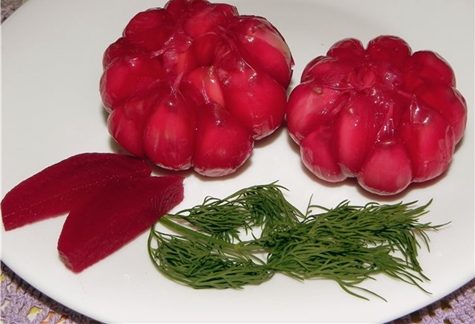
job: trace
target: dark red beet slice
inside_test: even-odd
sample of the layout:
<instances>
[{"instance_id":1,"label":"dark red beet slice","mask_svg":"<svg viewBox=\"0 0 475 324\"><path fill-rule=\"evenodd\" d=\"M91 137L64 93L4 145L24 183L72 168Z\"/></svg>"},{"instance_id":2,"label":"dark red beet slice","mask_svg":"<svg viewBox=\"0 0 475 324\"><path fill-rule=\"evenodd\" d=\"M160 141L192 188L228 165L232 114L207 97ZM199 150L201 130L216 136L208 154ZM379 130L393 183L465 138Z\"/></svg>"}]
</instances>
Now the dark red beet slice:
<instances>
[{"instance_id":1,"label":"dark red beet slice","mask_svg":"<svg viewBox=\"0 0 475 324\"><path fill-rule=\"evenodd\" d=\"M17 185L5 195L1 203L1 211L5 230L10 230L24 225L69 212L75 204L81 203L88 194L112 180L124 178L142 178L150 176L152 170L150 166L142 160L133 157L111 153L83 153L71 157L48 167Z\"/></svg>"},{"instance_id":2,"label":"dark red beet slice","mask_svg":"<svg viewBox=\"0 0 475 324\"><path fill-rule=\"evenodd\" d=\"M61 258L68 268L77 273L108 256L141 234L162 216L183 200L183 178L178 176L165 176L163 177L151 177L143 179L131 179L114 182L96 192L88 201L72 210L67 217L58 241L58 249Z\"/></svg>"}]
</instances>

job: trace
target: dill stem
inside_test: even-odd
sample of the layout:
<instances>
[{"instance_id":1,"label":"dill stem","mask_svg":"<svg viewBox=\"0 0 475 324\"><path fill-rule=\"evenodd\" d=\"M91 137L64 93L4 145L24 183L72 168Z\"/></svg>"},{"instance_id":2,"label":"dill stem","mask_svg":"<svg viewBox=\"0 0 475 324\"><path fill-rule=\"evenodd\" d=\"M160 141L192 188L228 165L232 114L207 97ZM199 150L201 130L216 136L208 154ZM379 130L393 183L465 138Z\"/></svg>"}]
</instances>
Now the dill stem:
<instances>
[{"instance_id":1,"label":"dill stem","mask_svg":"<svg viewBox=\"0 0 475 324\"><path fill-rule=\"evenodd\" d=\"M169 219L171 215L167 214L160 218L160 223L173 230L180 234L189 236L223 247L234 249L234 244L221 240L199 232L177 223Z\"/></svg>"},{"instance_id":2,"label":"dill stem","mask_svg":"<svg viewBox=\"0 0 475 324\"><path fill-rule=\"evenodd\" d=\"M240 242L236 244L213 237L202 233L187 227L174 222L170 219L174 215L166 214L160 218L160 223L165 226L179 234L180 234L186 237L191 237L198 240L208 243L220 248L225 248L229 253L241 255L244 254L244 256L265 265L265 262L260 258L251 253L253 252L251 251L262 248L259 246L245 244L248 242Z\"/></svg>"}]
</instances>

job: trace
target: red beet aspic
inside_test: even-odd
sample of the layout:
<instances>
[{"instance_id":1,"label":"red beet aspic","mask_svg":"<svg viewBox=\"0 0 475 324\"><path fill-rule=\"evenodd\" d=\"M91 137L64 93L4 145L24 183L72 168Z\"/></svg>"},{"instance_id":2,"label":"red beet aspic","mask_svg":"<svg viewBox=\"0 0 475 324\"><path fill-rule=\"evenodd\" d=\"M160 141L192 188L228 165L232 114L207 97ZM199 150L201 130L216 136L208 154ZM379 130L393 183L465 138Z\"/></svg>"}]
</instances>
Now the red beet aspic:
<instances>
[{"instance_id":1,"label":"red beet aspic","mask_svg":"<svg viewBox=\"0 0 475 324\"><path fill-rule=\"evenodd\" d=\"M355 177L363 189L381 195L391 195L401 192L413 182L423 182L436 178L448 168L456 146L463 136L467 120L467 109L465 99L456 89L454 72L448 63L433 51L412 52L408 44L399 37L381 36L371 40L366 48L357 39L345 39L334 44L325 55L317 57L306 66L301 77L301 83L291 92L287 109L287 124L290 135L299 146L302 160L306 167L320 179L330 182L338 182Z\"/></svg>"},{"instance_id":2,"label":"red beet aspic","mask_svg":"<svg viewBox=\"0 0 475 324\"><path fill-rule=\"evenodd\" d=\"M183 184L183 178L178 176L165 176L161 177L151 177L140 179L123 179L113 182L99 190L85 202L72 210L67 217L58 241L58 250L62 260L68 268L77 273L110 255L145 231L163 215L182 201L184 197Z\"/></svg>"},{"instance_id":3,"label":"red beet aspic","mask_svg":"<svg viewBox=\"0 0 475 324\"><path fill-rule=\"evenodd\" d=\"M193 169L200 174L212 177L224 176L235 171L251 156L254 141L268 136L281 126L284 117L287 98L286 91L291 81L293 61L289 48L278 30L263 17L240 15L236 7L222 3L211 3L205 0L171 0L162 8L154 8L139 13L132 18L125 28L121 37L106 49L103 58L103 73L100 83L100 91L105 109L109 112L108 129L113 138L126 150L136 156L147 158L160 167L173 170Z\"/></svg>"},{"instance_id":4,"label":"red beet aspic","mask_svg":"<svg viewBox=\"0 0 475 324\"><path fill-rule=\"evenodd\" d=\"M126 178L145 178L151 175L151 167L144 161L134 157L110 153L83 153L68 158L48 167L20 183L8 192L1 202L2 217L5 230L11 230L24 225L69 212L74 206L81 203L89 195L99 188L105 186L111 181Z\"/></svg>"}]
</instances>

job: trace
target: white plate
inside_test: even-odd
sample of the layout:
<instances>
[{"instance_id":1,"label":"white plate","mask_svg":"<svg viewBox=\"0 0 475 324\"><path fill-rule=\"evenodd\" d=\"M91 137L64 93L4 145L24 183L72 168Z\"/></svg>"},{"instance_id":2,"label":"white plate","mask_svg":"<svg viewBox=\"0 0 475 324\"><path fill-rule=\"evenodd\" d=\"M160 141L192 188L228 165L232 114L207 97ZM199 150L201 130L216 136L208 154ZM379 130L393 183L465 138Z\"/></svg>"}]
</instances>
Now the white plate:
<instances>
[{"instance_id":1,"label":"white plate","mask_svg":"<svg viewBox=\"0 0 475 324\"><path fill-rule=\"evenodd\" d=\"M382 276L363 285L386 297L387 302L374 298L369 302L347 295L332 281L317 280L300 283L280 275L265 284L236 291L194 290L166 280L155 270L148 257L146 247L147 232L110 257L77 275L67 270L59 260L55 245L65 217L48 220L2 234L3 261L28 282L54 299L79 312L104 322L362 322L385 322L404 315L433 302L461 286L474 277L474 147L473 118L474 66L473 1L388 1L234 0L241 13L263 15L276 25L291 46L296 63L293 86L297 82L304 65L313 57L324 53L332 43L346 37L356 37L366 42L379 34L394 34L405 38L414 50L430 49L438 52L451 63L457 76L458 88L466 97L469 110L468 129L447 174L429 185L415 186L401 195L383 201L418 200L423 203L434 197L430 212L423 220L435 223L453 222L440 232L431 233L431 252L421 250L420 261L431 282L423 284L431 296L413 286ZM164 1L127 1L123 0L79 1L30 0L3 24L3 156L2 195L16 184L47 166L77 153L94 151L107 152L115 150L107 131L98 89L103 49L119 36L124 26L135 13L148 8L163 5ZM295 146L283 130L256 146L252 159L234 176L227 179L203 181L190 174L185 181L186 198L177 210L200 203L206 194L221 197L245 186L276 181L290 189L289 200L304 209L312 194L316 203L331 207L346 199L361 204L377 198L365 194L352 182L330 186L317 181L302 168Z\"/></svg>"}]
</instances>

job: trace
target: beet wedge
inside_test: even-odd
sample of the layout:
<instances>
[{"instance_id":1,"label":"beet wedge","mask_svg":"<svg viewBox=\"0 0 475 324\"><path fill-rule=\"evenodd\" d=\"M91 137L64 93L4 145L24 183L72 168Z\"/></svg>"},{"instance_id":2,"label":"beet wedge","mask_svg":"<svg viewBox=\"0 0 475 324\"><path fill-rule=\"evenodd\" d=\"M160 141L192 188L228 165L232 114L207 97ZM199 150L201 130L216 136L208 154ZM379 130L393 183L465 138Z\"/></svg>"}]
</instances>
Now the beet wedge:
<instances>
[{"instance_id":1,"label":"beet wedge","mask_svg":"<svg viewBox=\"0 0 475 324\"><path fill-rule=\"evenodd\" d=\"M4 226L6 231L48 218L68 213L76 204L80 204L89 194L113 180L125 178L145 178L151 175L152 169L145 161L129 156L111 153L82 153L68 158L48 167L20 183L7 193L1 202L1 209Z\"/></svg>"},{"instance_id":2,"label":"beet wedge","mask_svg":"<svg viewBox=\"0 0 475 324\"><path fill-rule=\"evenodd\" d=\"M112 183L98 191L85 203L72 210L66 219L58 241L58 250L62 260L68 268L77 273L103 259L119 249L145 231L164 214L182 201L184 197L183 178L178 176L164 176L162 177L151 177L143 179L132 179L122 180Z\"/></svg>"}]
</instances>

